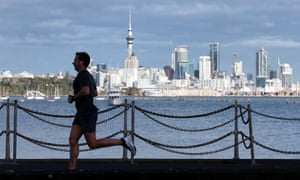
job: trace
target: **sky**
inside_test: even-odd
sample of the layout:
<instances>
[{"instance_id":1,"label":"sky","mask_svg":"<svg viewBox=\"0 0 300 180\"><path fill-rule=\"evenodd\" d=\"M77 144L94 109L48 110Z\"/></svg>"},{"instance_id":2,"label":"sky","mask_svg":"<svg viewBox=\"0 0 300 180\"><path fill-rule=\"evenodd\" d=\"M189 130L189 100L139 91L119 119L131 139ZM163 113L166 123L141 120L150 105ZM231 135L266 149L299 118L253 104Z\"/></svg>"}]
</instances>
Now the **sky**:
<instances>
[{"instance_id":1,"label":"sky","mask_svg":"<svg viewBox=\"0 0 300 180\"><path fill-rule=\"evenodd\" d=\"M245 74L251 73L255 76L255 56L257 50L264 48L268 53L270 68L274 70L278 70L278 57L281 64L289 64L293 70L293 82L300 81L300 58L300 0L248 0L189 0L185 1L179 0L65 0L61 1L45 0L0 0L0 70L8 70L15 74L25 71L38 75L47 73L54 74L58 72L76 74L72 62L76 51L85 51L89 53L94 64L107 64L109 68L124 68L124 62L127 55L127 41L129 17L129 9L131 9L133 34L134 38L133 50L139 61L139 66L161 68L166 65L171 65L171 54L176 46L187 45L189 56L189 61L196 64L200 56L209 55L209 43L214 42L220 42L220 70L226 71L229 76L234 62L233 54L237 55L237 59L242 61Z\"/></svg>"}]
</instances>

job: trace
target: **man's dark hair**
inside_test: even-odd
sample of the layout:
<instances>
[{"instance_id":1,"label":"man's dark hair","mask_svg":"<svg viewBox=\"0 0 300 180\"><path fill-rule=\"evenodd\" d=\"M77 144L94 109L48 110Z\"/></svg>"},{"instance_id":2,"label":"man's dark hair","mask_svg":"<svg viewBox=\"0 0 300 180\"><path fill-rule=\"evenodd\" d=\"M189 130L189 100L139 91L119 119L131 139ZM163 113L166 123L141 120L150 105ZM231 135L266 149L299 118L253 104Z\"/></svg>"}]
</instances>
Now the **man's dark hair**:
<instances>
[{"instance_id":1,"label":"man's dark hair","mask_svg":"<svg viewBox=\"0 0 300 180\"><path fill-rule=\"evenodd\" d=\"M81 61L83 61L85 66L86 66L87 68L90 63L90 57L88 53L84 52L76 52L76 56L78 56L78 59Z\"/></svg>"}]
</instances>

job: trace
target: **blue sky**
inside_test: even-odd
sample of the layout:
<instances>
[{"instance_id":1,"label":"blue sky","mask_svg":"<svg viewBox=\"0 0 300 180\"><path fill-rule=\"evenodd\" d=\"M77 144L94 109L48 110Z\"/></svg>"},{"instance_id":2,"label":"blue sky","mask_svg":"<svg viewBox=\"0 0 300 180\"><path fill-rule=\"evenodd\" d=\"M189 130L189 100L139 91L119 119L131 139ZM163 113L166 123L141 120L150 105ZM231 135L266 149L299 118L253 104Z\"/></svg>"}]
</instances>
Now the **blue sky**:
<instances>
[{"instance_id":1,"label":"blue sky","mask_svg":"<svg viewBox=\"0 0 300 180\"><path fill-rule=\"evenodd\" d=\"M133 34L135 38L134 43L134 52L138 57L140 66L161 68L165 65L171 65L171 52L177 46L187 44L190 62L196 62L200 56L208 55L210 42L220 42L221 60L220 69L231 73L231 66L234 62L232 54L237 52L237 59L243 61L243 68L245 73L251 73L255 76L255 52L262 47L267 50L271 69L278 69L277 58L279 57L282 63L290 64L294 72L293 81L300 81L300 72L297 72L300 67L300 38L299 34L300 24L300 0L252 0L248 1L240 0L190 0L186 1L178 0L68 0L61 1L45 0L0 0L0 70L9 70L14 74L27 71L36 75L40 74L61 72L75 74L72 63L75 51L88 51L96 64L105 63L110 67L124 67L124 61L127 55L126 37L128 33L128 18L129 4L131 4Z\"/></svg>"}]
</instances>

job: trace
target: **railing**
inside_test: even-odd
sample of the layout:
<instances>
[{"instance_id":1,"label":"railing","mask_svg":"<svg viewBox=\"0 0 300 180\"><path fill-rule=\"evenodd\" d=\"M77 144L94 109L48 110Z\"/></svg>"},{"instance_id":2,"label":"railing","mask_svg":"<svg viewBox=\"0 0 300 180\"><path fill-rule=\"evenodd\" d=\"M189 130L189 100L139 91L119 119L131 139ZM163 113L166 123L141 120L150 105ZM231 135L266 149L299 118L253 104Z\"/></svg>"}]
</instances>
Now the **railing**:
<instances>
[{"instance_id":1,"label":"railing","mask_svg":"<svg viewBox=\"0 0 300 180\"><path fill-rule=\"evenodd\" d=\"M299 155L300 151L292 151L280 150L261 143L255 140L253 130L253 115L260 116L277 120L295 121L299 121L300 118L292 118L273 116L252 110L249 102L246 106L240 105L237 101L233 104L217 110L206 113L182 116L153 112L135 105L135 100L129 104L126 99L123 104L111 107L98 112L100 118L107 117L106 119L98 120L97 125L106 124L111 121L118 118L123 120L123 130L113 132L108 138L120 136L124 136L129 133L133 136L134 141L138 140L166 152L189 156L199 156L217 153L233 149L233 159L240 159L240 148L243 147L248 150L251 163L255 163L255 145L266 150L279 153L288 154ZM40 112L22 106L15 100L13 104L9 100L1 105L0 110L6 110L6 117L0 120L6 119L6 129L0 130L0 139L5 135L5 160L17 161L17 139L20 138L33 144L55 151L60 151L69 152L69 144L56 143L40 140L19 132L18 127L18 122L22 120L18 115L19 111L22 111L36 120L40 121L49 125L64 128L69 128L72 126L61 123L63 121L51 121L51 118L62 119L73 119L74 115L60 115ZM200 136L202 143L189 144L185 145L162 143L159 139L164 139L166 135L160 130L162 126L167 135L172 129L177 132L172 142L176 143L176 139L183 141L188 134L194 134L195 140ZM153 131L158 133L153 133L154 136L148 137L143 134L143 129L148 127L150 123L155 123L158 127L153 127ZM208 131L218 131L217 136L210 135L206 136L201 136L196 133L210 132ZM216 119L216 124L204 127L207 120L211 122L216 115L223 117ZM127 152L124 148L122 159L127 159ZM197 148L202 148L206 151L198 152L192 151ZM79 151L91 151L89 148L83 149ZM247 127L240 128L241 123ZM81 143L80 146L86 146L86 143ZM197 128L196 125L204 125L202 127ZM13 110L12 116L13 122L11 119L11 110ZM104 116L105 113L109 113L109 116ZM194 123L186 123L194 120ZM233 140L228 139L233 136ZM130 160L134 161L133 156ZM227 112L231 110L232 114ZM13 149L11 154L11 146ZM143 118L143 121L138 120Z\"/></svg>"}]
</instances>

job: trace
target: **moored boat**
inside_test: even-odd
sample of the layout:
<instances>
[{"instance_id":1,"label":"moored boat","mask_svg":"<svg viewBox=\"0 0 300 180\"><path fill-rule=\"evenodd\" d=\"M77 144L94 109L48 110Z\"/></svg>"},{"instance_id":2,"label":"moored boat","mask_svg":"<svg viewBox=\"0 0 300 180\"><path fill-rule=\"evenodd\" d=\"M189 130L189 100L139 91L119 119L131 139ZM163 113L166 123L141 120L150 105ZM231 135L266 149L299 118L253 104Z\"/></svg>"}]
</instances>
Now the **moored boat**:
<instances>
[{"instance_id":1,"label":"moored boat","mask_svg":"<svg viewBox=\"0 0 300 180\"><path fill-rule=\"evenodd\" d=\"M28 100L44 100L46 97L46 95L37 90L28 90L26 93L25 98Z\"/></svg>"},{"instance_id":2,"label":"moored boat","mask_svg":"<svg viewBox=\"0 0 300 180\"><path fill-rule=\"evenodd\" d=\"M110 91L108 93L108 105L112 106L114 105L118 105L122 103L122 99L121 90L119 89L112 88L114 89L110 89Z\"/></svg>"}]
</instances>

